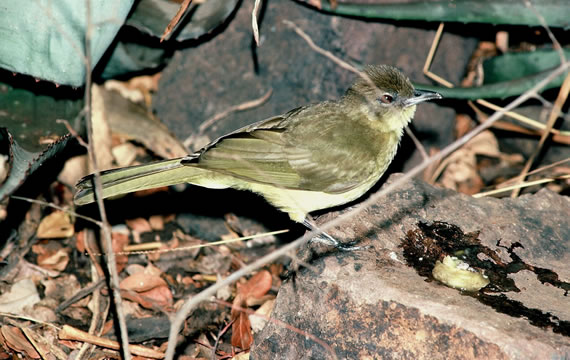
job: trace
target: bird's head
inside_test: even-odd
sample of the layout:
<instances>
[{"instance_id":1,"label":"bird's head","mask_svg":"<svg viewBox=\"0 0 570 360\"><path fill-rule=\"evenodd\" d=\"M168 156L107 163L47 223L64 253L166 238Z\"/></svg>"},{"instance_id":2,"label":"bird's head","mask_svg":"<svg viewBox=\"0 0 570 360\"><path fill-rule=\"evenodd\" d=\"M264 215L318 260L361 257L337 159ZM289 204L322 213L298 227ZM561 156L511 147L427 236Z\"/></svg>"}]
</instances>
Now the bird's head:
<instances>
[{"instance_id":1,"label":"bird's head","mask_svg":"<svg viewBox=\"0 0 570 360\"><path fill-rule=\"evenodd\" d=\"M429 100L442 98L439 93L422 90L416 90L408 78L395 67L384 65L377 66L367 66L364 70L361 77L348 89L345 98L360 107L370 121L374 121L376 126L387 131L401 131L411 121L418 103Z\"/></svg>"}]
</instances>

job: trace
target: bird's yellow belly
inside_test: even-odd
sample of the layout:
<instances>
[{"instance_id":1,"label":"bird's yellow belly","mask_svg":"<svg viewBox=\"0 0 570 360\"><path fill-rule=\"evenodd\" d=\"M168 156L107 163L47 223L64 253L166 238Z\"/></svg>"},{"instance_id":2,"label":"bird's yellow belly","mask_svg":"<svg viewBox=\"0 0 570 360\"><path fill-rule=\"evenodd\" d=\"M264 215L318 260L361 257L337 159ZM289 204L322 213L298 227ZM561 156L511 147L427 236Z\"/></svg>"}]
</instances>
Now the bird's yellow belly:
<instances>
[{"instance_id":1,"label":"bird's yellow belly","mask_svg":"<svg viewBox=\"0 0 570 360\"><path fill-rule=\"evenodd\" d=\"M374 185L378 179L373 178L353 189L343 193L336 194L305 190L281 189L265 184L249 184L249 190L262 195L270 203L281 210L289 214L290 218L297 222L303 222L307 213L344 204L354 200L360 197Z\"/></svg>"}]
</instances>

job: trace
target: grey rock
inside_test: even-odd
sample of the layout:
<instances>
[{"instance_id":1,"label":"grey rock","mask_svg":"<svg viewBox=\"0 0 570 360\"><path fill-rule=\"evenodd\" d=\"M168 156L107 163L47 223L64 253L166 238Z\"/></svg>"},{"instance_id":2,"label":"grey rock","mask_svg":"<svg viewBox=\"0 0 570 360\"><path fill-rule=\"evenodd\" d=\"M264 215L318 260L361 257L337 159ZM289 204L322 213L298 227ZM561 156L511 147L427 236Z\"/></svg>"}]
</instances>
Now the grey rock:
<instances>
[{"instance_id":1,"label":"grey rock","mask_svg":"<svg viewBox=\"0 0 570 360\"><path fill-rule=\"evenodd\" d=\"M312 256L311 269L302 269L284 283L278 294L272 318L286 323L300 330L301 334L293 332L277 321L269 322L256 337L251 354L251 359L331 359L333 351L339 359L559 359L570 357L570 302L568 296L570 273L570 254L568 250L570 202L569 198L544 190L515 199L474 198L448 190L433 187L415 179L405 184L352 219L327 232L341 241L358 240L372 248L353 252L319 251ZM481 246L494 253L494 260L479 253L477 257L491 263L503 263L497 268L514 270L505 276L515 287L503 291L487 287L476 293L466 293L445 286L420 275L406 260L401 246L406 235L418 228L418 221L429 223L441 221L458 226L465 233L474 232ZM543 282L537 273L546 269L558 275L558 282ZM338 216L340 212L331 212L317 219L321 225ZM525 264L526 268L512 269L518 264ZM399 175L392 175L388 181L395 181ZM323 347L315 338L328 345Z\"/></svg>"}]
</instances>

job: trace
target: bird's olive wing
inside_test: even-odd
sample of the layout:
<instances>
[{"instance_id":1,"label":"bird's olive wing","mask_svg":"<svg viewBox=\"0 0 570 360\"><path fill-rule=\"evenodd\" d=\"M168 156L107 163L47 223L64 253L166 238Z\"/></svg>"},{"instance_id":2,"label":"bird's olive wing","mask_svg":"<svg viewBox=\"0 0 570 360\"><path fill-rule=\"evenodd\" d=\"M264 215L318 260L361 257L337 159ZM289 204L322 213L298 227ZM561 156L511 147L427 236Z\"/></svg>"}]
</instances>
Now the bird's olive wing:
<instances>
[{"instance_id":1,"label":"bird's olive wing","mask_svg":"<svg viewBox=\"0 0 570 360\"><path fill-rule=\"evenodd\" d=\"M369 128L362 128L342 116L333 108L312 106L294 110L284 115L259 122L222 137L200 151L187 163L233 176L249 181L272 184L282 188L340 193L353 189L371 177L375 170L374 144L369 144L370 140L381 141L381 139L371 139Z\"/></svg>"},{"instance_id":2,"label":"bird's olive wing","mask_svg":"<svg viewBox=\"0 0 570 360\"><path fill-rule=\"evenodd\" d=\"M233 176L248 181L271 184L286 188L298 188L301 179L288 162L287 155L284 150L287 145L282 135L287 128L287 119L305 108L300 107L285 114L267 119L244 127L217 139L197 152L184 159L182 163L191 166L197 166Z\"/></svg>"},{"instance_id":3,"label":"bird's olive wing","mask_svg":"<svg viewBox=\"0 0 570 360\"><path fill-rule=\"evenodd\" d=\"M376 131L369 126L367 119L355 118L345 112L330 106L305 116L308 126L296 126L284 134L288 143L293 145L287 148L289 163L300 177L299 188L330 193L342 193L353 189L364 183L377 179L385 169L380 159L386 155L390 135Z\"/></svg>"}]
</instances>

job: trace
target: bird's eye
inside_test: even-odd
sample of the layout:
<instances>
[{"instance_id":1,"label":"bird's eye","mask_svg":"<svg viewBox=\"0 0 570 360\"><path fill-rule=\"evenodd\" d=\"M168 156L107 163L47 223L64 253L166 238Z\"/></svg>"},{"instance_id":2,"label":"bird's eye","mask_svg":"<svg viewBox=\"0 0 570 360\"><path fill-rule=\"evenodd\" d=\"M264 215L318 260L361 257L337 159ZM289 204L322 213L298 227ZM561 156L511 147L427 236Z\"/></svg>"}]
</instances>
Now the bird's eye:
<instances>
[{"instance_id":1,"label":"bird's eye","mask_svg":"<svg viewBox=\"0 0 570 360\"><path fill-rule=\"evenodd\" d=\"M383 94L380 98L379 100L383 103L386 104L390 104L392 103L394 99L392 98L394 97L389 94Z\"/></svg>"}]
</instances>

